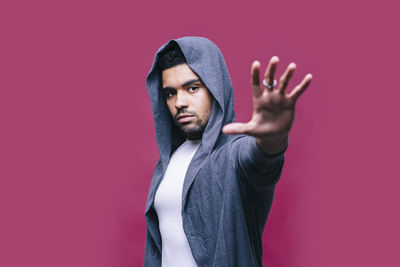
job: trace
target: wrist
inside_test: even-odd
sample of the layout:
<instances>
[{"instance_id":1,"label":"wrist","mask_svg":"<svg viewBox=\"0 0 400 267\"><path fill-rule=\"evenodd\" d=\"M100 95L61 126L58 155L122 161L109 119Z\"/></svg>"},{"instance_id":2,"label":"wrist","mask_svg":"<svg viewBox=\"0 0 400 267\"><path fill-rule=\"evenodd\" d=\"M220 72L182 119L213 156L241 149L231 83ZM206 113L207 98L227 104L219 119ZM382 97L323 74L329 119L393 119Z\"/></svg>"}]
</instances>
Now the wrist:
<instances>
[{"instance_id":1,"label":"wrist","mask_svg":"<svg viewBox=\"0 0 400 267\"><path fill-rule=\"evenodd\" d=\"M259 148L266 154L270 155L274 155L279 154L283 152L287 149L288 145L288 134L282 134L282 135L271 137L256 138L256 143Z\"/></svg>"}]
</instances>

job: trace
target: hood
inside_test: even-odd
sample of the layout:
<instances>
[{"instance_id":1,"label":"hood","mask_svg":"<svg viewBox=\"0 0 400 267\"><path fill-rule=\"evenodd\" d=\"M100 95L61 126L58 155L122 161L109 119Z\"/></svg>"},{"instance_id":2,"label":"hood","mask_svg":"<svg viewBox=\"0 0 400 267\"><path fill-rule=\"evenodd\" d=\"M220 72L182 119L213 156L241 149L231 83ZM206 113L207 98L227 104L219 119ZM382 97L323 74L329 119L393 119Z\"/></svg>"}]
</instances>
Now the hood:
<instances>
[{"instance_id":1,"label":"hood","mask_svg":"<svg viewBox=\"0 0 400 267\"><path fill-rule=\"evenodd\" d=\"M174 123L167 106L165 98L161 91L162 84L161 73L157 63L161 53L171 42L175 42L179 46L183 53L187 63L193 72L197 74L214 97L211 116L203 134L201 144L193 158L188 169L185 179L183 191L183 197L205 159L212 152L215 147L223 144L234 136L225 135L221 132L223 125L234 122L235 118L233 107L234 100L232 85L226 64L222 54L218 47L214 43L207 39L202 37L183 37L178 39L167 41L156 53L152 67L146 78L146 85L150 97L154 119L157 143L160 155L160 160L153 175L152 182L150 188L148 205L152 204L154 187L156 187L161 179L165 171L172 153L177 147L185 141L185 136L179 132Z\"/></svg>"},{"instance_id":2,"label":"hood","mask_svg":"<svg viewBox=\"0 0 400 267\"><path fill-rule=\"evenodd\" d=\"M232 85L226 64L222 54L217 46L211 41L202 37L183 37L175 40L171 40L162 46L157 52L151 69L146 79L146 83L151 102L155 126L156 136L160 157L163 165L168 163L171 153L186 139L178 130L174 124L163 95L161 91L162 84L161 75L161 71L157 66L160 53L165 49L169 43L174 42L179 46L183 53L188 65L199 77L214 97L213 110L203 135L201 146L210 152L219 141L224 141L219 139L225 139L221 131L223 125L233 122L235 119L233 108L234 99Z\"/></svg>"}]
</instances>

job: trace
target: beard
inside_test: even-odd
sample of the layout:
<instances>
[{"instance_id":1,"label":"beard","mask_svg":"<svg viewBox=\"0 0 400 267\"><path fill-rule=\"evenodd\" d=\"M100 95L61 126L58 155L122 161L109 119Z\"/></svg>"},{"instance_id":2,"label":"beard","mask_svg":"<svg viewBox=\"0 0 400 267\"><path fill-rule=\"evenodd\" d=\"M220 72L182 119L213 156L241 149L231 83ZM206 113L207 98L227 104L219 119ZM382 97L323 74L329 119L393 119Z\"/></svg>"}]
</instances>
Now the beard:
<instances>
[{"instance_id":1,"label":"beard","mask_svg":"<svg viewBox=\"0 0 400 267\"><path fill-rule=\"evenodd\" d=\"M202 136L207 125L210 115L210 113L206 114L206 116L205 121L201 120L197 113L184 110L180 110L174 117L174 121L179 131L185 135L187 139L192 140L194 140L202 138ZM182 113L189 114L194 116L193 118L194 122L184 123L180 124L177 120L177 116Z\"/></svg>"}]
</instances>

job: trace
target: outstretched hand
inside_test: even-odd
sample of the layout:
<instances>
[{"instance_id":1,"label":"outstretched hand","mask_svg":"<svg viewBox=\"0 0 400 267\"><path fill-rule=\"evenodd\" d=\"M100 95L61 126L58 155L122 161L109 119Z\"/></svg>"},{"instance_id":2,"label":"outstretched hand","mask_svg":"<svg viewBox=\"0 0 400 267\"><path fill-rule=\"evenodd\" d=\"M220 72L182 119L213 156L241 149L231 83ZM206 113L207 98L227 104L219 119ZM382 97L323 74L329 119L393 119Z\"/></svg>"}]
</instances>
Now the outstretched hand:
<instances>
[{"instance_id":1,"label":"outstretched hand","mask_svg":"<svg viewBox=\"0 0 400 267\"><path fill-rule=\"evenodd\" d=\"M256 137L258 146L266 153L273 154L281 151L286 147L288 135L293 123L295 111L295 105L297 100L300 96L308 87L312 79L312 74L307 74L300 83L289 93L287 93L287 88L290 80L296 68L295 63L290 63L281 77L276 88L274 88L274 78L279 59L275 55L270 61L264 75L264 84L267 88L263 88L260 81L260 62L254 61L251 68L251 85L253 93L253 112L252 119L247 123L233 123L225 125L222 130L224 134L244 134Z\"/></svg>"}]
</instances>

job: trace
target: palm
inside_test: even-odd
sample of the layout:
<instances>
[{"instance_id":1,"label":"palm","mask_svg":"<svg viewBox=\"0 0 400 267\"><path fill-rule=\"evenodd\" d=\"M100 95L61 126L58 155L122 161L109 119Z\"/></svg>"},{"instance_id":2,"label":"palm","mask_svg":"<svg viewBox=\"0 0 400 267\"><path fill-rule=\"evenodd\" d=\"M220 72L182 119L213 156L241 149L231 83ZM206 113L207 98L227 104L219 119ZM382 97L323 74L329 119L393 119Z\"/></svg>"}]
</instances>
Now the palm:
<instances>
[{"instance_id":1,"label":"palm","mask_svg":"<svg viewBox=\"0 0 400 267\"><path fill-rule=\"evenodd\" d=\"M272 88L264 90L260 82L260 65L258 61L254 61L251 70L251 84L253 91L253 115L251 120L247 123L234 123L226 125L222 131L227 134L245 134L261 138L266 137L270 137L289 133L294 119L295 107L296 100L307 88L312 78L311 74L306 75L300 84L295 87L289 94L286 91L290 79L293 74L296 67L294 63L289 64L285 72L282 76L276 89ZM264 76L265 80L268 84L273 84L275 72L279 60L277 57L273 57L270 61Z\"/></svg>"},{"instance_id":2,"label":"palm","mask_svg":"<svg viewBox=\"0 0 400 267\"><path fill-rule=\"evenodd\" d=\"M251 120L248 124L249 126L247 134L257 137L268 135L274 135L289 132L293 121L294 115L294 102L284 96L277 93L268 93L264 92L260 97L254 97L253 104L253 115Z\"/></svg>"}]
</instances>

